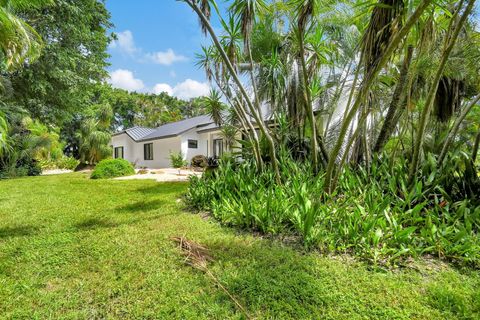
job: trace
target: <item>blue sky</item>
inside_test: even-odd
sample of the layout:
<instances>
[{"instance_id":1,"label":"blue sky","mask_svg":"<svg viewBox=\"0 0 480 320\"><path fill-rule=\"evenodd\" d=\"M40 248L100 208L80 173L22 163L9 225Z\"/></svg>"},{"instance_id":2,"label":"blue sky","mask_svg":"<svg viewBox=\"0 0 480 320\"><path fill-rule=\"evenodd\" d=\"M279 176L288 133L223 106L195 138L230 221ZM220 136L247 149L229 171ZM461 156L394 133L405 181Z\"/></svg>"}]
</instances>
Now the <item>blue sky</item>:
<instances>
[{"instance_id":1,"label":"blue sky","mask_svg":"<svg viewBox=\"0 0 480 320\"><path fill-rule=\"evenodd\" d=\"M119 38L110 45L109 50L111 65L108 69L110 76L110 82L113 86L131 91L159 93L165 91L172 95L185 99L207 94L209 89L203 70L199 70L195 65L195 53L201 52L201 45L210 42L201 34L196 14L184 3L173 0L143 0L129 1L107 0L106 5L112 16L111 19L114 25L113 31Z\"/></svg>"}]
</instances>

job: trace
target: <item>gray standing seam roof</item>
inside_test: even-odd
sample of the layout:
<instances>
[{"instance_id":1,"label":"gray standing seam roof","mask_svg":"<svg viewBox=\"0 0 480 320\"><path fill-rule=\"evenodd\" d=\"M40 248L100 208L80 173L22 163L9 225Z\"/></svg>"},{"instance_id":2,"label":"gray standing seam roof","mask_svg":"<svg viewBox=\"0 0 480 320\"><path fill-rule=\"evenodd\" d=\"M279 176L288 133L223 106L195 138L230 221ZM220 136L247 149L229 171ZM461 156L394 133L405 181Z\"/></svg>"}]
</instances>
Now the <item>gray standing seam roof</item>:
<instances>
[{"instance_id":1,"label":"gray standing seam roof","mask_svg":"<svg viewBox=\"0 0 480 320\"><path fill-rule=\"evenodd\" d=\"M137 141L141 139L145 136L150 134L156 130L154 129L142 127L134 127L132 128L126 129L125 132L135 141Z\"/></svg>"},{"instance_id":2,"label":"gray standing seam roof","mask_svg":"<svg viewBox=\"0 0 480 320\"><path fill-rule=\"evenodd\" d=\"M177 136L182 133L194 128L204 126L209 124L213 122L209 115L204 115L190 118L176 122L163 125L157 128L151 133L141 138L142 141L147 140L151 140L170 137Z\"/></svg>"},{"instance_id":3,"label":"gray standing seam roof","mask_svg":"<svg viewBox=\"0 0 480 320\"><path fill-rule=\"evenodd\" d=\"M159 139L177 136L185 132L194 128L200 128L214 123L209 115L203 115L163 125L154 129L150 128L140 127L134 127L121 131L113 135L118 135L124 133L130 136L135 142L143 141Z\"/></svg>"}]
</instances>

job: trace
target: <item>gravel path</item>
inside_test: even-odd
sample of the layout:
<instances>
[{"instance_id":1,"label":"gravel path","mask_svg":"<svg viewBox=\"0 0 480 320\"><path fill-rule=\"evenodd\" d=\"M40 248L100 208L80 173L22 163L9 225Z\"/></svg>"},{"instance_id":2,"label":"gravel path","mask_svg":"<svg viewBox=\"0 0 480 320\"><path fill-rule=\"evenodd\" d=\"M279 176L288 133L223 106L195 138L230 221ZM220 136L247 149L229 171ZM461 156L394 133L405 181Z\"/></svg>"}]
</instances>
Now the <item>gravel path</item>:
<instances>
[{"instance_id":1,"label":"gravel path","mask_svg":"<svg viewBox=\"0 0 480 320\"><path fill-rule=\"evenodd\" d=\"M130 176L115 178L115 180L133 180L137 179L141 180L150 179L155 180L159 182L167 182L184 181L188 181L190 175L195 175L200 176L203 174L200 172L196 172L189 170L180 170L180 175L178 169L168 168L162 169L146 169L147 173L139 174L137 173L141 170L136 170L137 174Z\"/></svg>"}]
</instances>

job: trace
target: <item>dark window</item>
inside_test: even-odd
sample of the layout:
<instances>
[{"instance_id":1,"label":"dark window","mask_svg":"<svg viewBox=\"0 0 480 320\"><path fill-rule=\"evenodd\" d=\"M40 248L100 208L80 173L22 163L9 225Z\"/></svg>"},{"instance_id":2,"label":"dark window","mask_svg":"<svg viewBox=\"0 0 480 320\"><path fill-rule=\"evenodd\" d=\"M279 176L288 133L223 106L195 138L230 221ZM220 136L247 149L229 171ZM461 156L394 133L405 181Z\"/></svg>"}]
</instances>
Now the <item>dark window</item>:
<instances>
[{"instance_id":1,"label":"dark window","mask_svg":"<svg viewBox=\"0 0 480 320\"><path fill-rule=\"evenodd\" d=\"M189 138L188 143L188 148L191 149L197 149L198 147L198 140L190 140Z\"/></svg>"},{"instance_id":2,"label":"dark window","mask_svg":"<svg viewBox=\"0 0 480 320\"><path fill-rule=\"evenodd\" d=\"M144 144L144 160L153 160L153 143L147 143L149 144Z\"/></svg>"},{"instance_id":3,"label":"dark window","mask_svg":"<svg viewBox=\"0 0 480 320\"><path fill-rule=\"evenodd\" d=\"M124 157L124 147L115 147L114 150L114 158L119 158L123 159Z\"/></svg>"}]
</instances>

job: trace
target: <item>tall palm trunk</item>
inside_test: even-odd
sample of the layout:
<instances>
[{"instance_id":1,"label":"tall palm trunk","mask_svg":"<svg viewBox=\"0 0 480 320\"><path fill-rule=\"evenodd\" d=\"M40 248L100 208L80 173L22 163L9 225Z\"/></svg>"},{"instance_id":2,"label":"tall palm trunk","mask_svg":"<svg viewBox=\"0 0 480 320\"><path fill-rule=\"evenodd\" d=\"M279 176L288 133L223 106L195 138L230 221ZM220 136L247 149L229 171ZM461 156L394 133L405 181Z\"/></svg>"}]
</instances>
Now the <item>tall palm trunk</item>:
<instances>
[{"instance_id":1,"label":"tall palm trunk","mask_svg":"<svg viewBox=\"0 0 480 320\"><path fill-rule=\"evenodd\" d=\"M233 107L233 109L239 120L245 132L249 139L252 144L252 151L254 155L258 170L261 171L263 170L263 161L262 161L260 148L258 136L251 122L249 117L245 114L240 102L237 98L232 96L231 92L225 91L225 90L216 77L214 77L215 82L229 102Z\"/></svg>"},{"instance_id":2,"label":"tall palm trunk","mask_svg":"<svg viewBox=\"0 0 480 320\"><path fill-rule=\"evenodd\" d=\"M331 184L336 161L349 127L357 111L360 106L379 72L386 64L389 60L391 56L405 36L406 36L425 10L433 0L423 0L418 6L412 15L408 19L405 24L394 36L390 41L379 61L371 71L365 78L361 86L354 104L343 121L338 139L334 147L331 152L327 168L325 180L325 191L329 192L333 191Z\"/></svg>"},{"instance_id":3,"label":"tall palm trunk","mask_svg":"<svg viewBox=\"0 0 480 320\"><path fill-rule=\"evenodd\" d=\"M479 132L477 134L474 145L472 152L472 159L473 163L475 163L477 156L479 148L480 142L480 129Z\"/></svg>"},{"instance_id":4,"label":"tall palm trunk","mask_svg":"<svg viewBox=\"0 0 480 320\"><path fill-rule=\"evenodd\" d=\"M398 81L396 86L383 124L374 147L374 153L378 153L381 152L386 142L390 137L394 130L397 125L399 117L395 115L402 113L403 109L398 109L403 103L406 96L405 89L408 79L408 72L412 57L413 53L413 46L409 46L407 49L407 52L403 62Z\"/></svg>"},{"instance_id":5,"label":"tall palm trunk","mask_svg":"<svg viewBox=\"0 0 480 320\"><path fill-rule=\"evenodd\" d=\"M414 179L416 174L420 156L420 153L423 146L424 135L426 126L428 121L440 80L443 74L447 61L459 35L460 31L472 10L475 2L475 0L470 0L464 12L457 23L453 20L448 31L445 41L445 47L441 58L440 63L429 91L421 116L418 127L418 131L414 147L413 157L410 166L409 179L411 183ZM461 1L452 19L455 20L462 8L463 1Z\"/></svg>"},{"instance_id":6,"label":"tall palm trunk","mask_svg":"<svg viewBox=\"0 0 480 320\"><path fill-rule=\"evenodd\" d=\"M464 108L459 116L456 120L445 141L442 148L438 161L438 167L439 165L440 167L444 160L449 148L451 143L457 134L461 124L469 112L470 112L480 99L480 94L476 96L475 96L471 102Z\"/></svg>"},{"instance_id":7,"label":"tall palm trunk","mask_svg":"<svg viewBox=\"0 0 480 320\"><path fill-rule=\"evenodd\" d=\"M318 171L318 158L317 137L315 119L312 103L311 95L308 81L308 77L305 58L304 37L304 30L300 29L298 30L299 36L300 54L300 58L302 70L303 88L304 95L305 99L305 107L306 111L311 127L311 148L313 167L316 174Z\"/></svg>"},{"instance_id":8,"label":"tall palm trunk","mask_svg":"<svg viewBox=\"0 0 480 320\"><path fill-rule=\"evenodd\" d=\"M272 137L268 131L268 129L259 115L248 95L227 55L224 50L211 25L209 21L193 0L186 0L186 3L194 10L201 20L203 25L209 33L227 68L245 101L260 129L265 136L269 146L269 150L272 164L275 174L277 183L281 184L281 180L277 157L276 156L275 145Z\"/></svg>"}]
</instances>

